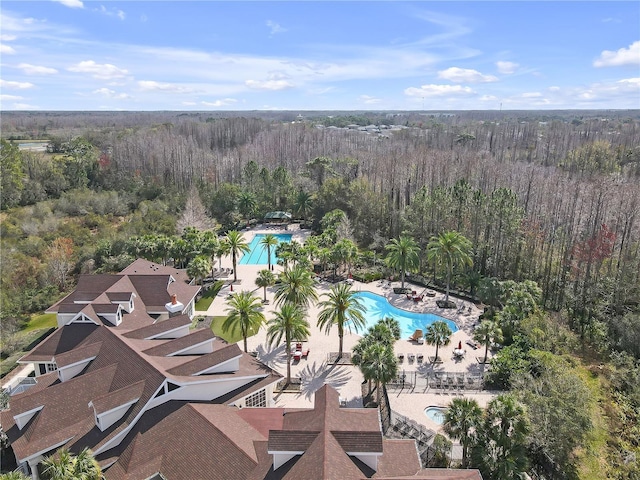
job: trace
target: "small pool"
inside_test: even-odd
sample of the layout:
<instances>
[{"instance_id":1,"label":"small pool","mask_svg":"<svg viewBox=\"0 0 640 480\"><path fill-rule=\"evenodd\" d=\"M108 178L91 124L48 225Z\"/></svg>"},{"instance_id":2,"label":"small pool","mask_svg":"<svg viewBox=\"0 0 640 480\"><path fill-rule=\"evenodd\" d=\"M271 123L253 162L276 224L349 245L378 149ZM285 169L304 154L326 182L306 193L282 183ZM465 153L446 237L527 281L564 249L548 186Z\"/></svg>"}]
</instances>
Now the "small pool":
<instances>
[{"instance_id":1,"label":"small pool","mask_svg":"<svg viewBox=\"0 0 640 480\"><path fill-rule=\"evenodd\" d=\"M250 250L242 256L238 263L241 265L268 265L267 249L260 245L260 242L265 235L263 234L256 234L249 244ZM287 243L291 242L292 234L273 234L277 239L279 243L283 242ZM271 247L271 264L277 264L277 257L275 253L276 246Z\"/></svg>"},{"instance_id":2,"label":"small pool","mask_svg":"<svg viewBox=\"0 0 640 480\"><path fill-rule=\"evenodd\" d=\"M361 291L356 294L365 308L366 329L368 329L376 324L381 318L394 318L399 322L401 330L401 338L405 339L413 334L418 328L425 332L427 326L438 320L445 321L453 332L457 332L458 328L454 322L434 314L413 312L401 309L391 305L385 297L366 291Z\"/></svg>"},{"instance_id":3,"label":"small pool","mask_svg":"<svg viewBox=\"0 0 640 480\"><path fill-rule=\"evenodd\" d=\"M437 424L441 425L444 423L445 417L446 408L435 406L430 406L425 409L425 415L430 419Z\"/></svg>"}]
</instances>

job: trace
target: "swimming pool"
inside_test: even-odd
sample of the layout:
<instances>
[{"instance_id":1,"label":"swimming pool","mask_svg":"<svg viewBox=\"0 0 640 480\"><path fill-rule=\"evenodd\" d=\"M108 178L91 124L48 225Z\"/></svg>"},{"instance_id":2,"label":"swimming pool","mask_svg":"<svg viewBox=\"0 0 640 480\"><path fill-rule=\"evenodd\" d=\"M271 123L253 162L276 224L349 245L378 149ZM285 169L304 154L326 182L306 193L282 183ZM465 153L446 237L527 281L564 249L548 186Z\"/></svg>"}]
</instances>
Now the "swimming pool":
<instances>
[{"instance_id":1,"label":"swimming pool","mask_svg":"<svg viewBox=\"0 0 640 480\"><path fill-rule=\"evenodd\" d=\"M401 330L401 338L405 339L413 334L418 328L426 332L426 327L436 321L440 320L445 321L453 332L457 332L458 328L454 322L434 314L424 313L418 313L400 309L390 304L388 300L384 297L367 291L361 291L356 294L365 308L366 329L368 329L376 324L380 319L390 317L395 319L399 322ZM362 334L365 332L357 332Z\"/></svg>"},{"instance_id":2,"label":"swimming pool","mask_svg":"<svg viewBox=\"0 0 640 480\"><path fill-rule=\"evenodd\" d=\"M435 406L429 406L424 411L428 418L429 418L434 422L440 425L444 424L445 418L446 408Z\"/></svg>"},{"instance_id":3,"label":"swimming pool","mask_svg":"<svg viewBox=\"0 0 640 480\"><path fill-rule=\"evenodd\" d=\"M260 242L265 235L263 234L256 234L249 244L250 251L244 254L239 261L238 264L243 265L268 265L267 249L260 245ZM291 242L292 234L273 234L277 239L279 243L283 242L287 243ZM273 246L271 249L271 264L277 264L277 258L275 251L277 246Z\"/></svg>"}]
</instances>

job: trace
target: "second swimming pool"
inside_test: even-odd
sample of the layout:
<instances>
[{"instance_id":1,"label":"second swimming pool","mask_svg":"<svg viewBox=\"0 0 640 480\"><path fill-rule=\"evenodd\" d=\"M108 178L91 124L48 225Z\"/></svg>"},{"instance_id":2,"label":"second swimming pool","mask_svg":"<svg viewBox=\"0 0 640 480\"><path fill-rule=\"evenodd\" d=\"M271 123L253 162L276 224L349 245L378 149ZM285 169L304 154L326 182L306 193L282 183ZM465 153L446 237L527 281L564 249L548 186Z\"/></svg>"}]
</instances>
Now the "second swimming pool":
<instances>
[{"instance_id":1,"label":"second swimming pool","mask_svg":"<svg viewBox=\"0 0 640 480\"><path fill-rule=\"evenodd\" d=\"M249 244L250 250L242 256L238 263L241 265L267 265L268 263L267 249L260 245L260 242L265 235L263 234L256 234ZM273 234L277 239L279 243L283 242L287 243L291 242L292 234ZM277 263L277 257L275 253L276 245L271 248L271 263L272 265Z\"/></svg>"},{"instance_id":2,"label":"second swimming pool","mask_svg":"<svg viewBox=\"0 0 640 480\"><path fill-rule=\"evenodd\" d=\"M434 314L426 313L417 313L401 309L391 305L385 297L366 291L361 291L356 294L367 311L364 315L366 320L366 329L370 328L383 318L394 318L399 322L401 329L401 338L405 339L409 337L419 328L426 333L426 327L436 321L440 320L445 321L454 333L458 330L457 325L452 321ZM367 330L357 332L362 335Z\"/></svg>"}]
</instances>

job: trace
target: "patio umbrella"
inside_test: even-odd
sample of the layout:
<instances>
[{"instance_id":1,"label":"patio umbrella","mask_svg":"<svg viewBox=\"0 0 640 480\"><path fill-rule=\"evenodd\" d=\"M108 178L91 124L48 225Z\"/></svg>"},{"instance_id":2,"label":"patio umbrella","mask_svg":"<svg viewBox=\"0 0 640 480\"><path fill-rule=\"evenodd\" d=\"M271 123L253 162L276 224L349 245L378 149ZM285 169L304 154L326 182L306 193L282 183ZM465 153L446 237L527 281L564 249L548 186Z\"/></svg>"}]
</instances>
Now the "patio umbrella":
<instances>
[{"instance_id":1,"label":"patio umbrella","mask_svg":"<svg viewBox=\"0 0 640 480\"><path fill-rule=\"evenodd\" d=\"M458 348L458 350L461 350L462 349L462 345L461 341L459 341Z\"/></svg>"}]
</instances>

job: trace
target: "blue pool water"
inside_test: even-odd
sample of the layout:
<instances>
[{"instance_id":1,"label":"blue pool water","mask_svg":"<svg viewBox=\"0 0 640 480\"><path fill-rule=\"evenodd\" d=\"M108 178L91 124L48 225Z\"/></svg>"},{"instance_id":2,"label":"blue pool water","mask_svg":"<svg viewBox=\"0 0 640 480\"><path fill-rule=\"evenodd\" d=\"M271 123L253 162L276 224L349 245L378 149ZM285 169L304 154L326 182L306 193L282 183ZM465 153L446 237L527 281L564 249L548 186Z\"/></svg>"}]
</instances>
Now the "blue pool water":
<instances>
[{"instance_id":1,"label":"blue pool water","mask_svg":"<svg viewBox=\"0 0 640 480\"><path fill-rule=\"evenodd\" d=\"M446 409L441 407L430 406L425 409L425 413L431 420L440 425L444 423Z\"/></svg>"},{"instance_id":2,"label":"blue pool water","mask_svg":"<svg viewBox=\"0 0 640 480\"><path fill-rule=\"evenodd\" d=\"M419 313L403 310L391 305L385 297L366 291L357 292L357 295L365 309L366 330L377 323L380 319L390 317L395 319L399 322L401 330L401 338L405 339L413 334L418 328L426 332L426 327L436 321L441 320L445 321L454 333L459 329L454 322L434 314L424 313ZM366 332L357 332L361 334Z\"/></svg>"},{"instance_id":3,"label":"blue pool water","mask_svg":"<svg viewBox=\"0 0 640 480\"><path fill-rule=\"evenodd\" d=\"M241 265L268 265L267 249L260 245L260 241L266 235L262 234L256 234L249 244L250 251L244 254L238 262ZM280 243L284 242L288 243L291 241L292 235L290 234L274 234ZM275 253L276 246L271 247L271 263L272 265L277 263L277 257Z\"/></svg>"}]
</instances>

